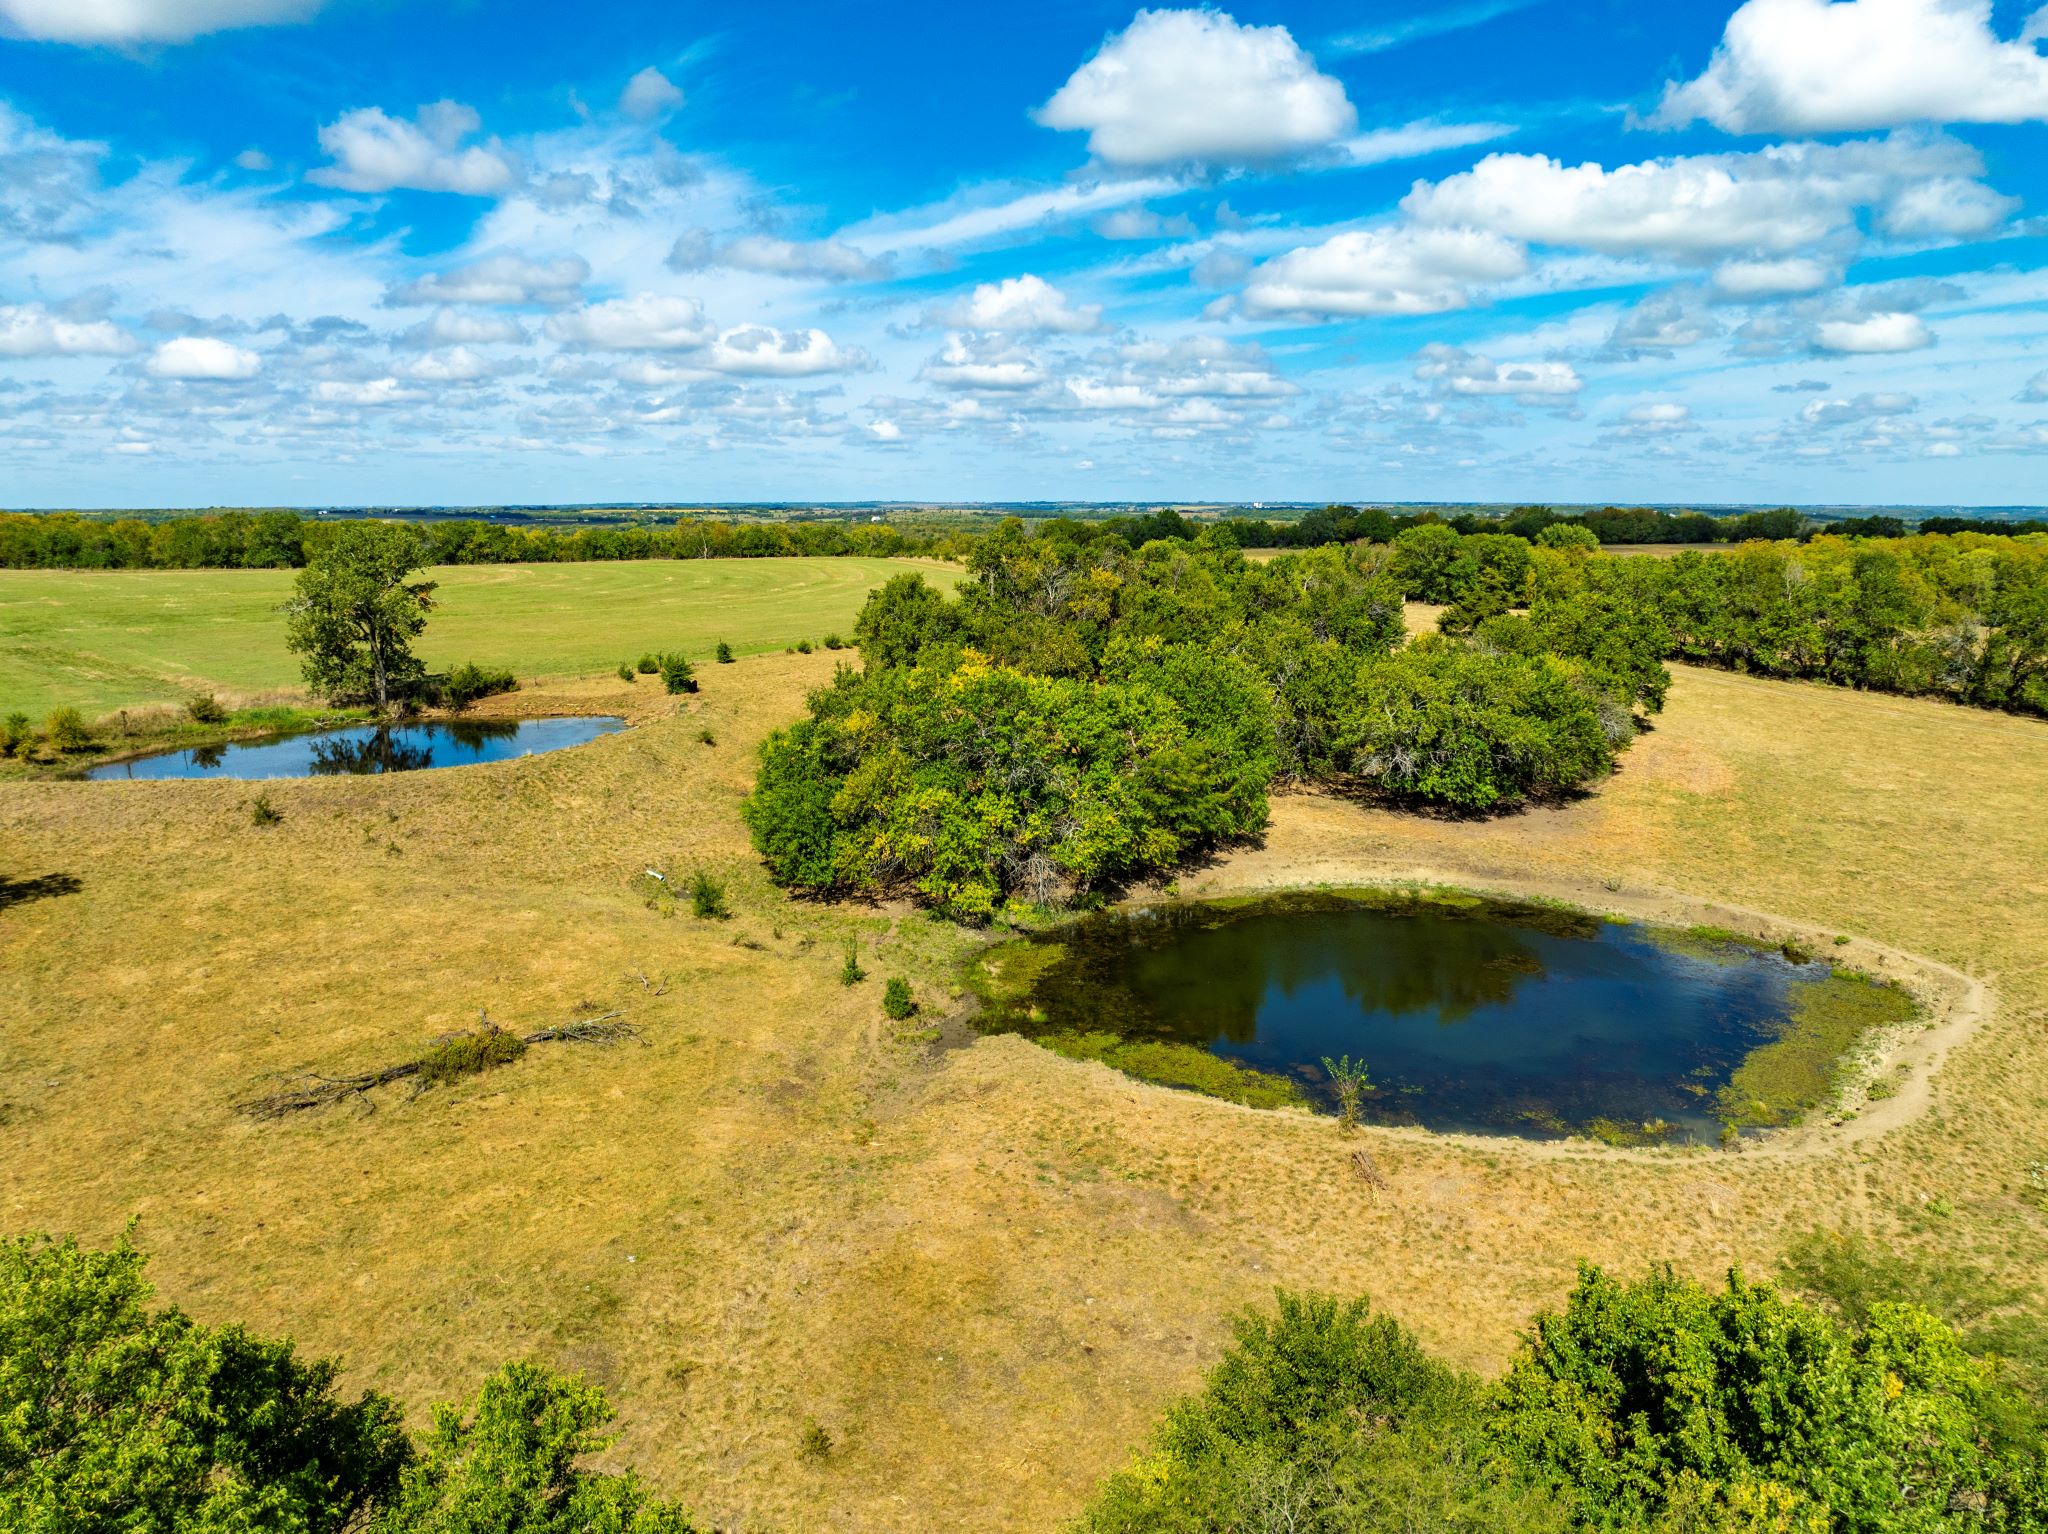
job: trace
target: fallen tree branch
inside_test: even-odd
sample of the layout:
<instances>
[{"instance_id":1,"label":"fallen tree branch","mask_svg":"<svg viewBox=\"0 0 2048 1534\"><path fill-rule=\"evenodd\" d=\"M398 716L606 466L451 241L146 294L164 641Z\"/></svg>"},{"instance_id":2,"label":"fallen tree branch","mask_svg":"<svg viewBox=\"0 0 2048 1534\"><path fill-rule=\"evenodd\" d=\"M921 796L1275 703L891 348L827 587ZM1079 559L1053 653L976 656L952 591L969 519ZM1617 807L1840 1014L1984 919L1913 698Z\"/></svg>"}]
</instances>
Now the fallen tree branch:
<instances>
[{"instance_id":1,"label":"fallen tree branch","mask_svg":"<svg viewBox=\"0 0 2048 1534\"><path fill-rule=\"evenodd\" d=\"M313 1073L277 1076L279 1090L234 1104L235 1111L259 1120L277 1120L299 1112L347 1103L366 1114L375 1110L370 1092L397 1081L412 1079L414 1098L440 1082L483 1072L518 1058L529 1046L555 1042L595 1044L606 1047L630 1040L646 1044L637 1027L622 1020L624 1012L615 1011L516 1036L493 1022L480 1010L478 1028L437 1037L421 1058L354 1075L334 1077Z\"/></svg>"}]
</instances>

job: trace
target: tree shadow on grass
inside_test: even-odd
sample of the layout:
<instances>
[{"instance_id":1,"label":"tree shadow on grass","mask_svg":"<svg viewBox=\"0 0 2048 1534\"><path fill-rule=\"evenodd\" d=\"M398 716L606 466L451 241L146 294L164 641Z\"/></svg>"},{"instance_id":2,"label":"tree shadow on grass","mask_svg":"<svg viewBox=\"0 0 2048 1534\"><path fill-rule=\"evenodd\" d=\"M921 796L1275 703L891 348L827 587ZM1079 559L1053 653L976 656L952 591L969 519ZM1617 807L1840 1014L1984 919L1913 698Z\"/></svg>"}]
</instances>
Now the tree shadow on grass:
<instances>
[{"instance_id":1,"label":"tree shadow on grass","mask_svg":"<svg viewBox=\"0 0 2048 1534\"><path fill-rule=\"evenodd\" d=\"M56 873L21 879L11 879L0 875L0 912L38 900L79 893L83 884L76 876L66 873Z\"/></svg>"}]
</instances>

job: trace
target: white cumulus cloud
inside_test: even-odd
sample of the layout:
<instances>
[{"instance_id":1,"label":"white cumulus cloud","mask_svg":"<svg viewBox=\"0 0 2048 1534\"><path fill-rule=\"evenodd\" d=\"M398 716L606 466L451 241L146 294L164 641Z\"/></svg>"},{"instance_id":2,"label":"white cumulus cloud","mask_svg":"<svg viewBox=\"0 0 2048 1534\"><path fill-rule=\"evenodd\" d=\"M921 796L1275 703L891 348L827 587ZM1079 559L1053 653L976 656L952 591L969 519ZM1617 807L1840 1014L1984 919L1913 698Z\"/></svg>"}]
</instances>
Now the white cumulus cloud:
<instances>
[{"instance_id":1,"label":"white cumulus cloud","mask_svg":"<svg viewBox=\"0 0 2048 1534\"><path fill-rule=\"evenodd\" d=\"M867 365L865 354L840 348L823 329L805 328L784 331L771 326L755 324L736 327L721 332L701 360L704 365L722 373L771 377L797 377L852 369Z\"/></svg>"},{"instance_id":2,"label":"white cumulus cloud","mask_svg":"<svg viewBox=\"0 0 2048 1534\"><path fill-rule=\"evenodd\" d=\"M639 351L674 351L699 349L717 334L697 299L644 293L585 306L552 316L545 326L550 337L567 346L600 350Z\"/></svg>"},{"instance_id":3,"label":"white cumulus cloud","mask_svg":"<svg viewBox=\"0 0 2048 1534\"><path fill-rule=\"evenodd\" d=\"M202 34L242 27L303 21L319 9L323 0L0 0L0 21L11 34L29 39L87 44L138 42L184 42Z\"/></svg>"},{"instance_id":4,"label":"white cumulus cloud","mask_svg":"<svg viewBox=\"0 0 2048 1534\"><path fill-rule=\"evenodd\" d=\"M651 122L684 106L685 94L656 67L648 66L635 74L623 90L619 103L621 111L639 121Z\"/></svg>"},{"instance_id":5,"label":"white cumulus cloud","mask_svg":"<svg viewBox=\"0 0 2048 1534\"><path fill-rule=\"evenodd\" d=\"M1419 353L1414 375L1452 394L1472 396L1508 396L1526 403L1552 402L1578 394L1584 383L1570 363L1559 361L1512 362L1501 363L1460 348L1432 342Z\"/></svg>"},{"instance_id":6,"label":"white cumulus cloud","mask_svg":"<svg viewBox=\"0 0 2048 1534\"><path fill-rule=\"evenodd\" d=\"M541 262L510 254L500 254L457 268L427 275L388 290L385 302L398 306L457 303L483 305L563 305L575 302L590 274L589 264L576 256Z\"/></svg>"},{"instance_id":7,"label":"white cumulus cloud","mask_svg":"<svg viewBox=\"0 0 2048 1534\"><path fill-rule=\"evenodd\" d=\"M1730 260L1715 268L1712 281L1715 292L1724 297L1743 300L1806 294L1820 290L1832 280L1830 270L1819 261L1803 257L1789 257L1775 260Z\"/></svg>"},{"instance_id":8,"label":"white cumulus cloud","mask_svg":"<svg viewBox=\"0 0 2048 1534\"><path fill-rule=\"evenodd\" d=\"M1083 333L1100 329L1103 314L1099 305L1073 305L1061 290L1036 275L1026 274L976 286L970 295L936 311L932 317L941 323L967 329L990 331Z\"/></svg>"},{"instance_id":9,"label":"white cumulus cloud","mask_svg":"<svg viewBox=\"0 0 2048 1534\"><path fill-rule=\"evenodd\" d=\"M1815 344L1823 350L1851 354L1904 352L1932 345L1934 337L1924 322L1916 314L1901 312L1878 312L1860 318L1823 321L1815 328Z\"/></svg>"},{"instance_id":10,"label":"white cumulus cloud","mask_svg":"<svg viewBox=\"0 0 2048 1534\"><path fill-rule=\"evenodd\" d=\"M1397 227L1343 232L1321 243L1287 252L1257 269L1242 298L1246 311L1258 315L1298 313L1326 316L1352 316L1438 313L1465 307L1471 300L1469 284L1505 280L1526 271L1526 256L1520 246L1498 234L1472 229L1420 229Z\"/></svg>"},{"instance_id":11,"label":"white cumulus cloud","mask_svg":"<svg viewBox=\"0 0 2048 1534\"><path fill-rule=\"evenodd\" d=\"M1151 166L1190 161L1237 163L1278 159L1330 145L1354 129L1357 116L1340 82L1320 72L1284 26L1245 26L1223 12L1208 10L1140 10L1126 31L1111 37L1035 114L1039 122L1054 129L1087 131L1089 149L1098 159L1118 165Z\"/></svg>"},{"instance_id":12,"label":"white cumulus cloud","mask_svg":"<svg viewBox=\"0 0 2048 1534\"><path fill-rule=\"evenodd\" d=\"M0 356L19 357L90 355L121 355L137 350L137 344L121 327L103 319L72 319L50 311L38 303L18 306L0 305Z\"/></svg>"},{"instance_id":13,"label":"white cumulus cloud","mask_svg":"<svg viewBox=\"0 0 2048 1534\"><path fill-rule=\"evenodd\" d=\"M464 145L463 140L480 130L481 120L473 108L447 100L421 107L411 122L391 117L378 107L355 109L319 130L319 143L334 163L309 172L309 181L350 191L368 193L410 189L489 197L510 190L520 178L509 154L495 137L481 144Z\"/></svg>"},{"instance_id":14,"label":"white cumulus cloud","mask_svg":"<svg viewBox=\"0 0 2048 1534\"><path fill-rule=\"evenodd\" d=\"M155 377L170 379L220 381L244 381L254 377L261 371L262 361L256 352L214 337L188 336L166 341L157 347L146 364L148 372Z\"/></svg>"},{"instance_id":15,"label":"white cumulus cloud","mask_svg":"<svg viewBox=\"0 0 2048 1534\"><path fill-rule=\"evenodd\" d=\"M1005 336L949 334L940 352L926 362L919 376L943 388L1003 391L1025 390L1042 383L1047 375L1043 364L1028 350Z\"/></svg>"},{"instance_id":16,"label":"white cumulus cloud","mask_svg":"<svg viewBox=\"0 0 2048 1534\"><path fill-rule=\"evenodd\" d=\"M2003 40L1993 30L1991 0L1748 0L1730 17L1721 43L1700 78L1667 86L1658 119L1672 125L1704 119L1732 132L1830 133L1890 126L1914 121L2008 123L2048 119L2048 62L2035 47L2034 20L2019 39Z\"/></svg>"}]
</instances>

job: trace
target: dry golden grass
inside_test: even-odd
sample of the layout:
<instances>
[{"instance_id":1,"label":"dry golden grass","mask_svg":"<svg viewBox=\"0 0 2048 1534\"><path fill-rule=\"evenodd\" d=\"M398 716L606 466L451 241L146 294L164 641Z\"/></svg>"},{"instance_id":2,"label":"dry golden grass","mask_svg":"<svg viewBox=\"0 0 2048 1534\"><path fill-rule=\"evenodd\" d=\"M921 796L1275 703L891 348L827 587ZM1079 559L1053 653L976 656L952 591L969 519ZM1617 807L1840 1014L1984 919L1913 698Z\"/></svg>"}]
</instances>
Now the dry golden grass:
<instances>
[{"instance_id":1,"label":"dry golden grass","mask_svg":"<svg viewBox=\"0 0 2048 1534\"><path fill-rule=\"evenodd\" d=\"M622 1407L625 1460L723 1526L754 1530L1047 1529L1072 1512L1218 1351L1228 1311L1282 1283L1369 1293L1459 1360L1496 1368L1533 1310L1560 1298L1580 1255L1629 1267L1666 1255L1694 1272L1768 1264L1791 1232L1821 1221L1980 1261L2025 1284L2048 1271L2048 1218L2023 1196L2023 1164L2048 1154L2048 727L1936 705L1683 670L1666 712L1597 796L1487 824L1405 818L1311 795L1279 799L1267 842L1182 881L1188 889L1417 872L1616 901L1683 895L1760 909L1939 959L1994 981L1991 1013L1941 1070L1928 1111L1888 1133L1799 1156L1617 1154L1367 1133L1389 1192L1356 1181L1331 1120L1251 1111L1146 1086L1007 1038L938 1049L898 1035L879 1013L882 978L909 973L932 1011L970 938L907 912L791 904L761 879L736 816L760 735L792 715L837 657L773 655L710 668L682 717L646 688L589 682L492 701L499 710L627 709L641 727L571 752L461 771L267 785L281 825L252 825L249 784L0 783L0 877L75 876L77 892L0 906L0 1223L109 1241L135 1215L166 1294L202 1315L290 1333L421 1412L516 1354L587 1370ZM549 1047L488 1076L376 1111L256 1125L229 1111L267 1072L380 1065L488 1011L522 1030L564 1019L582 1000L627 1009L647 1048ZM725 872L737 916L722 924L648 911L633 886L644 867ZM798 1433L814 1417L839 1444L823 1463L798 1462ZM839 986L840 941L859 933L870 980Z\"/></svg>"}]
</instances>

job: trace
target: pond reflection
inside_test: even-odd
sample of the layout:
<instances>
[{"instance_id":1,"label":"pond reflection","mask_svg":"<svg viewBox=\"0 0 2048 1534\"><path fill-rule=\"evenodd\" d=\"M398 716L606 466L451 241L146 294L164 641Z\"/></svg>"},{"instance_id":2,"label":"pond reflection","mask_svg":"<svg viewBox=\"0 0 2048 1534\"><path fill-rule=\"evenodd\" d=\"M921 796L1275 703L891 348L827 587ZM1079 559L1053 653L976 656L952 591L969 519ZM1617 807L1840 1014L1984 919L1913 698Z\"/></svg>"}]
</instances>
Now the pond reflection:
<instances>
[{"instance_id":1,"label":"pond reflection","mask_svg":"<svg viewBox=\"0 0 2048 1534\"><path fill-rule=\"evenodd\" d=\"M369 775L481 763L564 749L625 728L619 716L579 716L517 720L462 720L362 726L244 742L209 745L106 764L85 773L91 779L219 778L249 780L315 776Z\"/></svg>"},{"instance_id":2,"label":"pond reflection","mask_svg":"<svg viewBox=\"0 0 2048 1534\"><path fill-rule=\"evenodd\" d=\"M992 1005L983 1026L1032 1034L1093 1033L1195 1046L1258 1071L1290 1077L1324 1107L1331 1101L1321 1064L1326 1057L1364 1059L1375 1085L1363 1112L1370 1121L1549 1136L1605 1121L1681 1138L1713 1136L1712 1096L1748 1052L1778 1035L1795 984L1825 969L1746 950L1690 953L1649 928L1609 923L1574 912L1460 896L1295 894L1230 906L1190 904L1092 917L1033 941L1043 966L1024 994Z\"/></svg>"}]
</instances>

